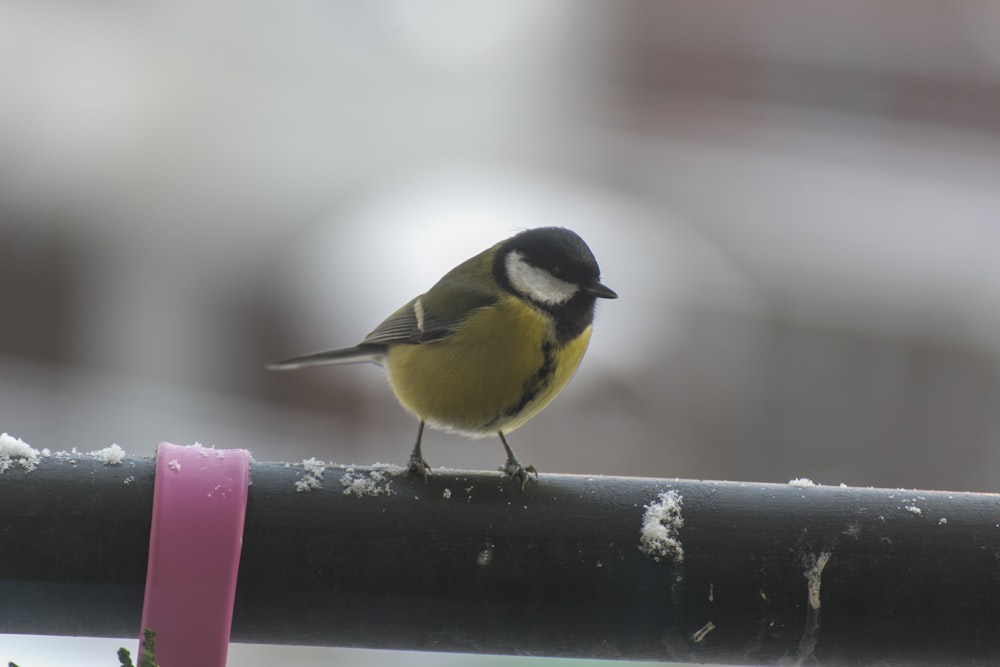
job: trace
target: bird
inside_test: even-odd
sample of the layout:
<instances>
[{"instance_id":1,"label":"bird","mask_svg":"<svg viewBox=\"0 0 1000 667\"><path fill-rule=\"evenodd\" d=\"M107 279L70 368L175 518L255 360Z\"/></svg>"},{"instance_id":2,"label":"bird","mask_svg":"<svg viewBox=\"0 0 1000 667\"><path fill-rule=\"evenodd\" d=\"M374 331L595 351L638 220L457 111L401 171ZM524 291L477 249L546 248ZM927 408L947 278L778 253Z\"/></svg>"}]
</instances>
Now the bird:
<instances>
[{"instance_id":1,"label":"bird","mask_svg":"<svg viewBox=\"0 0 1000 667\"><path fill-rule=\"evenodd\" d=\"M477 438L498 436L506 452L506 463L498 469L525 489L531 476L538 480L536 467L522 465L505 437L541 411L562 391L576 371L590 341L597 299L616 299L618 293L601 283L600 269L592 251L578 234L561 226L526 229L498 243L451 269L430 289L394 311L357 345L296 356L267 366L273 370L288 370L320 365L370 362L384 367L397 402L419 420L417 437L408 462L408 471L426 480L432 469L421 453L424 426Z\"/></svg>"}]
</instances>

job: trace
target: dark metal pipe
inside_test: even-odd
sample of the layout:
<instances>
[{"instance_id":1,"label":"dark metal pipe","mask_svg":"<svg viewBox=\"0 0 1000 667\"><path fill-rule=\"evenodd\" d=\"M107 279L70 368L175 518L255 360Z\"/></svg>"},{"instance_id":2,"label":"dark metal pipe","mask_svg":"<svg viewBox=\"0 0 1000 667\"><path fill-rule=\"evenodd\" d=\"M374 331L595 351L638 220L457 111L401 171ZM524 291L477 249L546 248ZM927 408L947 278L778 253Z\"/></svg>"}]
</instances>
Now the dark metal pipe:
<instances>
[{"instance_id":1,"label":"dark metal pipe","mask_svg":"<svg viewBox=\"0 0 1000 667\"><path fill-rule=\"evenodd\" d=\"M328 467L314 490L301 465L254 463L232 637L234 641L429 650L757 664L995 664L1000 654L1000 496L985 494L546 475L523 491L497 474L435 471L428 483L385 469ZM0 632L129 637L138 636L155 470L152 459L130 459L111 467L83 455L72 460L46 457L32 473L15 467L0 475ZM639 550L644 517L656 536L659 516L668 523L658 529L661 552Z\"/></svg>"}]
</instances>

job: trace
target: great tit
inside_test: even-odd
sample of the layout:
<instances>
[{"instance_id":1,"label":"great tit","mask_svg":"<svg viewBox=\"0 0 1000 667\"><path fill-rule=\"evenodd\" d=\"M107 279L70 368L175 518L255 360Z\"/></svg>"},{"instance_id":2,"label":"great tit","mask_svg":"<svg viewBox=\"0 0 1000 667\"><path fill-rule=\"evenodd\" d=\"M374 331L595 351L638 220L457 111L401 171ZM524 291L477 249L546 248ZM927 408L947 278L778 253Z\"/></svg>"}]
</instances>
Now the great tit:
<instances>
[{"instance_id":1,"label":"great tit","mask_svg":"<svg viewBox=\"0 0 1000 667\"><path fill-rule=\"evenodd\" d=\"M618 294L600 282L600 271L592 251L577 234L565 228L547 227L526 230L497 244L450 270L428 291L399 308L355 346L298 356L268 366L277 371L316 365L373 362L386 368L390 385L400 404L419 419L418 435L409 460L409 470L425 479L431 470L421 453L424 425L477 438L499 435L508 459L499 470L525 486L537 469L520 463L504 437L546 407L573 376L590 341L596 298L615 299Z\"/></svg>"}]
</instances>

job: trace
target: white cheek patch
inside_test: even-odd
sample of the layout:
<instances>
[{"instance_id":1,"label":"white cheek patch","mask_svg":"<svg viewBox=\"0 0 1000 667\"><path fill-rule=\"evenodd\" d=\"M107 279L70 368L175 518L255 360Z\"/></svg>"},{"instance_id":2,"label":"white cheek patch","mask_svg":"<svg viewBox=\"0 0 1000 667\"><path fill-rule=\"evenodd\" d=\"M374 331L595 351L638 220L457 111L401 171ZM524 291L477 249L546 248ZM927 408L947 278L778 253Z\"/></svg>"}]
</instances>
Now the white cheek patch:
<instances>
[{"instance_id":1,"label":"white cheek patch","mask_svg":"<svg viewBox=\"0 0 1000 667\"><path fill-rule=\"evenodd\" d=\"M569 282L561 280L545 270L531 265L524 261L524 255L518 251L511 251L506 258L505 266L510 283L518 292L539 303L547 305L558 305L570 300L578 291L577 286Z\"/></svg>"}]
</instances>

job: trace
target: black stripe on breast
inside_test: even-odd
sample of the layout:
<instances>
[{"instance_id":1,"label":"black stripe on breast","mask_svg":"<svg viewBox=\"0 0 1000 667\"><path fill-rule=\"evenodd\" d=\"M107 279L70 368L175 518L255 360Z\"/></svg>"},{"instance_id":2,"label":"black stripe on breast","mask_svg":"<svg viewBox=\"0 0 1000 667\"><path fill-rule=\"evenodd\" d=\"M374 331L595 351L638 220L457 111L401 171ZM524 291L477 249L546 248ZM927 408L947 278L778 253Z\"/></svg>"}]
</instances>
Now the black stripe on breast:
<instances>
[{"instance_id":1,"label":"black stripe on breast","mask_svg":"<svg viewBox=\"0 0 1000 667\"><path fill-rule=\"evenodd\" d=\"M541 348L543 359L542 363L536 371L524 384L524 388L520 397L517 402L506 407L492 420L482 427L486 430L503 418L515 416L525 409L549 384L554 374L556 365L555 352L555 344L551 342L544 342Z\"/></svg>"}]
</instances>

